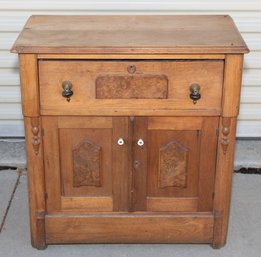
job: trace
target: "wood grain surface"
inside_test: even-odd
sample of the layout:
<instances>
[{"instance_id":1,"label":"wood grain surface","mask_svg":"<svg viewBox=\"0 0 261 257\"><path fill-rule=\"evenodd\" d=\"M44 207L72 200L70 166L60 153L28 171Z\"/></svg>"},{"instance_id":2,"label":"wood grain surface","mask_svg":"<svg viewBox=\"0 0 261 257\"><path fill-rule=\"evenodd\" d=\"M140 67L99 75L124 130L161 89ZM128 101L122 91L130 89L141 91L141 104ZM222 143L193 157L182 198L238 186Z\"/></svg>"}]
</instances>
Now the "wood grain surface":
<instances>
[{"instance_id":1,"label":"wood grain surface","mask_svg":"<svg viewBox=\"0 0 261 257\"><path fill-rule=\"evenodd\" d=\"M211 243L215 249L224 246L227 237L236 126L236 120L239 110L243 55L249 51L231 18L226 15L160 16L54 16L37 15L30 17L11 51L20 54L20 71L23 113L25 117L25 126L28 169L30 215L32 246L43 250L48 244L65 243ZM63 81L71 81L73 94L69 100L63 98ZM190 97L192 83L200 84L200 99L195 103ZM118 144L120 138L125 144Z\"/></svg>"},{"instance_id":2,"label":"wood grain surface","mask_svg":"<svg viewBox=\"0 0 261 257\"><path fill-rule=\"evenodd\" d=\"M129 53L247 53L248 49L229 15L222 15L164 16L46 16L43 15L39 16L31 16L12 49L13 52L22 53Z\"/></svg>"},{"instance_id":3,"label":"wood grain surface","mask_svg":"<svg viewBox=\"0 0 261 257\"><path fill-rule=\"evenodd\" d=\"M46 115L129 115L153 115L157 113L168 116L174 114L178 111L183 110L183 116L190 115L185 112L203 111L216 115L221 112L221 103L223 80L223 74L224 60L216 60L208 61L204 60L188 61L177 61L173 60L163 61L86 61L68 60L66 61L58 60L49 61L45 61L39 61L40 97L41 114ZM132 79L137 76L152 76L153 74L157 76L160 74L164 74L168 80L168 92L161 90L165 99L122 99L124 94L119 95L116 91L115 84L110 81L104 81L103 86L99 89L108 95L108 91L112 99L97 99L97 78L101 76L111 77L120 76L127 79L119 84L122 86L128 82L128 78ZM155 93L149 80L144 80L142 86L135 87L137 91L132 97L140 94L140 98L144 98L145 87L147 96L155 97ZM67 80L71 81L73 94L69 103L62 95L62 82ZM200 90L201 98L195 105L190 98L190 86L194 83L200 84ZM127 70L130 65L135 65L136 69L135 74L130 74ZM105 94L98 94L99 98ZM157 98L161 95L157 94Z\"/></svg>"},{"instance_id":4,"label":"wood grain surface","mask_svg":"<svg viewBox=\"0 0 261 257\"><path fill-rule=\"evenodd\" d=\"M37 56L33 54L28 54L19 56L20 74L21 93L22 101L22 106L23 114L26 118L28 116L31 117L39 117L40 110L39 105L39 94L38 71Z\"/></svg>"},{"instance_id":5,"label":"wood grain surface","mask_svg":"<svg viewBox=\"0 0 261 257\"><path fill-rule=\"evenodd\" d=\"M126 214L122 213L117 215L106 214L102 215L95 214L91 215L72 216L66 215L48 215L46 218L46 237L47 243L141 243L139 242L148 243L210 243L213 235L213 214L198 214L194 213L185 215L166 214L162 215L144 214Z\"/></svg>"},{"instance_id":6,"label":"wood grain surface","mask_svg":"<svg viewBox=\"0 0 261 257\"><path fill-rule=\"evenodd\" d=\"M46 211L45 192L45 181L44 168L43 157L44 155L43 150L43 146L42 133L40 128L38 134L39 146L39 150L37 154L36 154L32 143L32 139L34 136L32 132L32 127L37 125L37 126L41 127L41 119L38 117L30 118L25 116L25 124L26 140L27 148L26 146L27 162L27 167L28 185L29 195L30 217L31 243L35 247L39 249L44 249L47 247L45 237L45 215Z\"/></svg>"}]
</instances>

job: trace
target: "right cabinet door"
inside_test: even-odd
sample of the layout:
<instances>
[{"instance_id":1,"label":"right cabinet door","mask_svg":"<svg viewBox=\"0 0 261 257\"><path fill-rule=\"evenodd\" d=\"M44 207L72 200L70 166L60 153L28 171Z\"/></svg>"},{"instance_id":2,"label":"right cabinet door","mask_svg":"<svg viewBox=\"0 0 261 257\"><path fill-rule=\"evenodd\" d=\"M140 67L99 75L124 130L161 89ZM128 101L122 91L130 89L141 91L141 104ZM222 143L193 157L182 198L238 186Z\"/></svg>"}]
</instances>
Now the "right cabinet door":
<instances>
[{"instance_id":1,"label":"right cabinet door","mask_svg":"<svg viewBox=\"0 0 261 257\"><path fill-rule=\"evenodd\" d=\"M203 212L212 210L214 186L214 181L216 161L216 153L218 117L136 117L134 121L133 150L133 195L132 200L133 211L174 212Z\"/></svg>"}]
</instances>

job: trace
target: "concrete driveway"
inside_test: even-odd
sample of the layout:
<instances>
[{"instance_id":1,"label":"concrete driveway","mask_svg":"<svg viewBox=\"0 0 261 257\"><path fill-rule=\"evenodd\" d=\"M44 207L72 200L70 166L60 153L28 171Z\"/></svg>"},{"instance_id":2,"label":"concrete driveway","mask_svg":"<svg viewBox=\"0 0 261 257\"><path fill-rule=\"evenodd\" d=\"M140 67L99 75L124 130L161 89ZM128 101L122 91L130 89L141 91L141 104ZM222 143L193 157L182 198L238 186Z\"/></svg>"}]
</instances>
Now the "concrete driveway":
<instances>
[{"instance_id":1,"label":"concrete driveway","mask_svg":"<svg viewBox=\"0 0 261 257\"><path fill-rule=\"evenodd\" d=\"M225 247L219 250L214 250L208 245L201 245L153 244L137 244L131 245L127 244L74 245L52 245L42 252L31 247L30 240L28 217L27 186L27 181L26 172L22 172L21 177L15 170L2 170L0 173L0 222L3 217L16 184L17 186L13 199L0 236L0 257L29 257L33 256L64 257L71 256L75 257L80 256L100 257L104 256L109 257L162 257L172 257L176 256L183 257L213 257L219 256L226 257L261 257L261 175L234 174L233 190L229 234L227 244Z\"/></svg>"}]
</instances>

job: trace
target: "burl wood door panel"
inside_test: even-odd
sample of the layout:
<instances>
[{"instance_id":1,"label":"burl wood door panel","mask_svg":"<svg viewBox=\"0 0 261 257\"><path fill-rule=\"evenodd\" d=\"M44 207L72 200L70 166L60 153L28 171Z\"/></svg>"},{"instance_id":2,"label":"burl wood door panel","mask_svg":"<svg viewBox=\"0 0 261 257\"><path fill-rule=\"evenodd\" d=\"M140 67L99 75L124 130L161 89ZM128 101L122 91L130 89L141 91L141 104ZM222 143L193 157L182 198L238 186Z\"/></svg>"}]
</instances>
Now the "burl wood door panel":
<instances>
[{"instance_id":1,"label":"burl wood door panel","mask_svg":"<svg viewBox=\"0 0 261 257\"><path fill-rule=\"evenodd\" d=\"M212 211L212 198L214 190L215 160L216 138L216 130L218 127L218 118L214 117L209 118L197 117L138 117L135 118L134 133L134 141L138 142L139 138L143 139L144 145L140 146L137 144L134 145L134 157L133 164L134 184L133 210L162 211Z\"/></svg>"},{"instance_id":2,"label":"burl wood door panel","mask_svg":"<svg viewBox=\"0 0 261 257\"><path fill-rule=\"evenodd\" d=\"M118 136L128 139L128 118L96 117L43 117L44 139L45 164L46 189L48 194L47 205L47 212L69 212L112 211L127 210L129 203L124 199L128 197L128 179L125 178L128 171L124 166L128 163L127 145L117 145ZM121 159L121 162L117 161L117 157Z\"/></svg>"}]
</instances>

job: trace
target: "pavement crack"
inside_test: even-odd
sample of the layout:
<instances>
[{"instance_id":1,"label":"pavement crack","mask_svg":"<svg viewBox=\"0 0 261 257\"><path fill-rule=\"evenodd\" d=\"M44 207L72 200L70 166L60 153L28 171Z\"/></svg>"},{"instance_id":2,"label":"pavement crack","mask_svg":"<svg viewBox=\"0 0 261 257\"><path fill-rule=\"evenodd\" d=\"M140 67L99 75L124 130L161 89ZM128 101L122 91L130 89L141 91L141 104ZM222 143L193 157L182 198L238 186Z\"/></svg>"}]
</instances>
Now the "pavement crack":
<instances>
[{"instance_id":1,"label":"pavement crack","mask_svg":"<svg viewBox=\"0 0 261 257\"><path fill-rule=\"evenodd\" d=\"M261 175L261 168L253 168L249 167L251 168L242 168L238 170L234 171L234 173L249 174L256 174Z\"/></svg>"},{"instance_id":2,"label":"pavement crack","mask_svg":"<svg viewBox=\"0 0 261 257\"><path fill-rule=\"evenodd\" d=\"M3 170L17 170L17 167L9 166L0 166L0 171Z\"/></svg>"},{"instance_id":3,"label":"pavement crack","mask_svg":"<svg viewBox=\"0 0 261 257\"><path fill-rule=\"evenodd\" d=\"M20 181L20 178L22 174L22 170L17 168L18 176L13 190L11 195L6 209L0 226L0 235L2 231L3 230L6 219L10 208L14 197L15 193Z\"/></svg>"}]
</instances>

